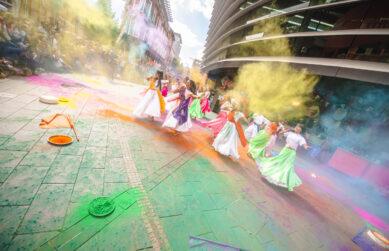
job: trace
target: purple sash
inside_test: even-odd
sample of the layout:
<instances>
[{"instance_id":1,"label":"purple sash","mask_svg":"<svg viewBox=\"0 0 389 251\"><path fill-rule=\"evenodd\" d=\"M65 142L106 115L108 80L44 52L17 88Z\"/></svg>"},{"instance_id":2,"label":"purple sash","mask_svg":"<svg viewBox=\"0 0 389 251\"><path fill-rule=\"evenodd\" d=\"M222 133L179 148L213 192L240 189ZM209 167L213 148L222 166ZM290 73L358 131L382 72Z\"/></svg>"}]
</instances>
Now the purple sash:
<instances>
[{"instance_id":1,"label":"purple sash","mask_svg":"<svg viewBox=\"0 0 389 251\"><path fill-rule=\"evenodd\" d=\"M179 95L180 101L180 103L178 107L173 113L174 118L178 120L178 125L181 125L187 122L188 116L188 110L190 98L186 99L185 98L185 94L186 88L182 88L180 91L180 97Z\"/></svg>"}]
</instances>

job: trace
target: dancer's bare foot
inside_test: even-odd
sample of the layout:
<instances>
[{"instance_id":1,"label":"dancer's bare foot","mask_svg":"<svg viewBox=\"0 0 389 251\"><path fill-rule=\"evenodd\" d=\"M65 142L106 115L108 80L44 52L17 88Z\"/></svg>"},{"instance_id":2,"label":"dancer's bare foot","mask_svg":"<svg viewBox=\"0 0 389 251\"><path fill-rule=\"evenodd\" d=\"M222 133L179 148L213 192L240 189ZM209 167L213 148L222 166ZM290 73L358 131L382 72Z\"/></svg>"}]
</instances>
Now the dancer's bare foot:
<instances>
[{"instance_id":1,"label":"dancer's bare foot","mask_svg":"<svg viewBox=\"0 0 389 251\"><path fill-rule=\"evenodd\" d=\"M152 122L154 121L154 117L152 115L150 118L151 123Z\"/></svg>"},{"instance_id":2,"label":"dancer's bare foot","mask_svg":"<svg viewBox=\"0 0 389 251\"><path fill-rule=\"evenodd\" d=\"M174 131L173 135L176 136L180 135L181 134L177 131Z\"/></svg>"}]
</instances>

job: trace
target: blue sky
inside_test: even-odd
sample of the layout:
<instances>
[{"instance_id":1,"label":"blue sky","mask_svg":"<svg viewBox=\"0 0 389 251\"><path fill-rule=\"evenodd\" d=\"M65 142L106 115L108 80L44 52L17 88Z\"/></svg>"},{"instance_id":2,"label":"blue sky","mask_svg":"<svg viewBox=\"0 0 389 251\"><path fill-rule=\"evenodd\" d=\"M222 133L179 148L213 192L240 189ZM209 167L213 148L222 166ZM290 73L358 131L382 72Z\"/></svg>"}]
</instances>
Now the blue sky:
<instances>
[{"instance_id":1,"label":"blue sky","mask_svg":"<svg viewBox=\"0 0 389 251\"><path fill-rule=\"evenodd\" d=\"M214 0L170 0L172 12L173 12L173 22L170 24L173 30L181 34L183 41L180 57L183 63L188 66L192 66L193 58L201 59L207 34L213 6Z\"/></svg>"},{"instance_id":2,"label":"blue sky","mask_svg":"<svg viewBox=\"0 0 389 251\"><path fill-rule=\"evenodd\" d=\"M210 20L213 6L214 0L170 0L171 8L173 16L173 22L170 24L173 30L181 34L183 42L180 57L182 62L187 66L191 66L194 58L201 59ZM112 0L112 9L117 19L120 19L125 4L125 0ZM92 4L98 0L86 0Z\"/></svg>"}]
</instances>

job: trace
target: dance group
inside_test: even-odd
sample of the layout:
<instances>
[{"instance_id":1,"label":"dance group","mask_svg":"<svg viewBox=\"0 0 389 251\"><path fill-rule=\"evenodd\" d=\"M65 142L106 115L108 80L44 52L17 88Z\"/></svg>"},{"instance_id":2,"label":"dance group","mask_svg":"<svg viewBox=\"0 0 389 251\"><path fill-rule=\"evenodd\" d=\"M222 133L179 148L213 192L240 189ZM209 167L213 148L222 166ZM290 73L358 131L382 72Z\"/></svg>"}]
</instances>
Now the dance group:
<instances>
[{"instance_id":1,"label":"dance group","mask_svg":"<svg viewBox=\"0 0 389 251\"><path fill-rule=\"evenodd\" d=\"M270 121L262 115L254 114L249 119L245 117L243 113L239 111L239 103L232 99L231 102L224 102L216 119L208 122L202 123L202 126L212 129L215 138L212 145L215 150L221 154L239 160L238 147L239 140L244 148L249 145L248 154L256 163L261 173L269 182L279 186L284 187L291 191L302 183L294 169L294 162L296 155L296 151L299 146L303 146L307 150L309 147L301 133L302 129L301 125L297 125L293 131L287 130L285 126L281 123L275 123ZM187 78L182 82L178 81L172 85L169 95L165 84L169 81L163 80L163 72L157 71L154 77L149 79L150 85L141 101L133 113L139 117L144 115L149 116L152 120L156 117L161 117L167 109L168 113L162 126L173 130L175 135L184 132L188 132L192 126L191 118L202 118L206 112L210 111L208 99L210 92L205 90L201 93L197 91L195 82ZM284 135L286 138L286 145L278 155L273 154L272 149L279 135ZM250 125L244 132L240 121L242 120Z\"/></svg>"}]
</instances>

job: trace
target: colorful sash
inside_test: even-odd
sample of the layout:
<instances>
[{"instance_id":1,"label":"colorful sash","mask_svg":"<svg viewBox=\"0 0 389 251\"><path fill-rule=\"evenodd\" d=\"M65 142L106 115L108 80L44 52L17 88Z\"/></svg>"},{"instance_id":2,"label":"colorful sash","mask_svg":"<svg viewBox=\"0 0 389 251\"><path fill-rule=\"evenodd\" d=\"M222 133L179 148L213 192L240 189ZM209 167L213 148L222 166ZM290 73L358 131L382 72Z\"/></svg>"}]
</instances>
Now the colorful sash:
<instances>
[{"instance_id":1,"label":"colorful sash","mask_svg":"<svg viewBox=\"0 0 389 251\"><path fill-rule=\"evenodd\" d=\"M160 91L161 90L157 90L158 97L160 102L160 109L162 114L166 113L165 112L165 102L163 97ZM156 90L155 85L155 78L152 78L150 82L150 85L148 90Z\"/></svg>"},{"instance_id":2,"label":"colorful sash","mask_svg":"<svg viewBox=\"0 0 389 251\"><path fill-rule=\"evenodd\" d=\"M185 99L185 93L186 89L185 87L180 90L180 94L179 99L180 99L180 103L178 107L173 113L174 118L178 120L178 125L181 125L187 122L188 116L188 110L190 98Z\"/></svg>"},{"instance_id":3,"label":"colorful sash","mask_svg":"<svg viewBox=\"0 0 389 251\"><path fill-rule=\"evenodd\" d=\"M247 144L247 142L244 133L243 129L239 121L236 122L235 119L235 111L231 111L228 115L227 117L228 121L234 123L238 132L239 137L242 145L244 148Z\"/></svg>"}]
</instances>

